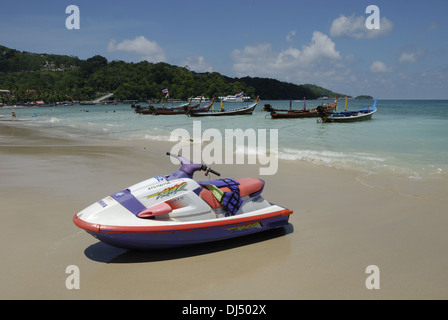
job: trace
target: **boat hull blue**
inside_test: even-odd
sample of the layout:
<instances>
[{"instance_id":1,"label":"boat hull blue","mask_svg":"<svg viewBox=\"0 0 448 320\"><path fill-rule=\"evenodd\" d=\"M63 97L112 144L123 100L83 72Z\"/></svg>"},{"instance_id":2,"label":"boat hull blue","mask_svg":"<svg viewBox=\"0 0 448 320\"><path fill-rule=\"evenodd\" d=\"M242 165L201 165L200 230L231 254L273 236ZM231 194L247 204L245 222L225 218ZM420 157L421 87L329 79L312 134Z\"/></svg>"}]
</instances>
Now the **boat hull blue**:
<instances>
[{"instance_id":1,"label":"boat hull blue","mask_svg":"<svg viewBox=\"0 0 448 320\"><path fill-rule=\"evenodd\" d=\"M102 242L118 247L129 249L145 250L158 249L165 249L185 246L228 239L260 232L282 227L288 225L290 211L285 209L286 213L282 212L276 215L265 218L252 217L250 220L246 219L240 220L233 223L205 224L195 224L190 227L179 229L174 229L139 231L140 230L129 231L125 229L116 228L116 230L101 230L101 227L96 231L91 228L86 229L87 232Z\"/></svg>"}]
</instances>

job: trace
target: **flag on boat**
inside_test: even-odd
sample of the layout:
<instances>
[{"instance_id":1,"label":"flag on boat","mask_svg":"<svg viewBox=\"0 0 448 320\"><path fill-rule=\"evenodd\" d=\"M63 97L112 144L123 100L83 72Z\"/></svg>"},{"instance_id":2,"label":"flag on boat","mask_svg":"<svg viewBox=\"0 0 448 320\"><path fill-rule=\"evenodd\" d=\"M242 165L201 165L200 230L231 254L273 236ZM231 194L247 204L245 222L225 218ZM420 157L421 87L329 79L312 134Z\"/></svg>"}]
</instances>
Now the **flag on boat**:
<instances>
[{"instance_id":1,"label":"flag on boat","mask_svg":"<svg viewBox=\"0 0 448 320\"><path fill-rule=\"evenodd\" d=\"M236 98L242 98L244 93L244 91L241 92L235 95Z\"/></svg>"},{"instance_id":2,"label":"flag on boat","mask_svg":"<svg viewBox=\"0 0 448 320\"><path fill-rule=\"evenodd\" d=\"M168 89L163 89L162 92L166 94L165 98L169 96L169 92Z\"/></svg>"}]
</instances>

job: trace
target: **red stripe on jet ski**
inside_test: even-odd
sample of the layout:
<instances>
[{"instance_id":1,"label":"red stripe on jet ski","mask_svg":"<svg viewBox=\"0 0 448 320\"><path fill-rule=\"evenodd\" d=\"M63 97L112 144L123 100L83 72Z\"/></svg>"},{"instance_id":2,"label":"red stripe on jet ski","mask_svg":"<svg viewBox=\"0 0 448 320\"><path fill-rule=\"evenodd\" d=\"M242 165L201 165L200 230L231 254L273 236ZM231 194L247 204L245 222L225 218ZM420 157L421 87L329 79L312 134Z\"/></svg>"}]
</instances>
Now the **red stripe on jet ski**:
<instances>
[{"instance_id":1,"label":"red stripe on jet ski","mask_svg":"<svg viewBox=\"0 0 448 320\"><path fill-rule=\"evenodd\" d=\"M90 223L82 220L75 215L72 221L80 228L98 233L156 233L177 232L181 232L195 230L234 226L240 224L261 221L274 218L280 216L286 216L292 214L292 210L286 209L257 216L232 219L223 219L218 221L178 224L170 226L165 225L163 226L118 226L102 225Z\"/></svg>"},{"instance_id":2,"label":"red stripe on jet ski","mask_svg":"<svg viewBox=\"0 0 448 320\"><path fill-rule=\"evenodd\" d=\"M76 215L73 217L73 221L76 226L87 231L91 231L99 234L101 225L87 222L79 218L76 213Z\"/></svg>"}]
</instances>

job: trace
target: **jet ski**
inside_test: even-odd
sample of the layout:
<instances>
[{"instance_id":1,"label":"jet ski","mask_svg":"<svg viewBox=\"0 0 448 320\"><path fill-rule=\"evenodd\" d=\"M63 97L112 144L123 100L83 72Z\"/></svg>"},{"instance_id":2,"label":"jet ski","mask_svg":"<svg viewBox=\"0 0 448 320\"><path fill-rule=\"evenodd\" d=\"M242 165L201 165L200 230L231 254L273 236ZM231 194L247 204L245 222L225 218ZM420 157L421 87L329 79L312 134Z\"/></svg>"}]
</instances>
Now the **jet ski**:
<instances>
[{"instance_id":1,"label":"jet ski","mask_svg":"<svg viewBox=\"0 0 448 320\"><path fill-rule=\"evenodd\" d=\"M205 175L213 174L219 177L220 173L202 164L195 163L180 155L171 154L167 152L168 156L176 158L180 161L180 168L170 175L160 175L141 182L101 199L74 215L73 223L104 243L121 248L143 250L172 248L228 239L286 226L293 211L265 200L262 195L265 182L259 178L222 179L199 181L194 180L193 176L196 171L205 171Z\"/></svg>"}]
</instances>

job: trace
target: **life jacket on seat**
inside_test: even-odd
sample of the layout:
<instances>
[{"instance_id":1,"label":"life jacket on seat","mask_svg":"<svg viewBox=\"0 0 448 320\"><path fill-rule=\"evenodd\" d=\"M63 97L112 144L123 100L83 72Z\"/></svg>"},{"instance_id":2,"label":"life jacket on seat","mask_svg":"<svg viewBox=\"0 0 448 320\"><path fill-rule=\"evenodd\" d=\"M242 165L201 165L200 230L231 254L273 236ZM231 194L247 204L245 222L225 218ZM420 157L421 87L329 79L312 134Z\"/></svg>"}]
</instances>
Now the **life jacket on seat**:
<instances>
[{"instance_id":1,"label":"life jacket on seat","mask_svg":"<svg viewBox=\"0 0 448 320\"><path fill-rule=\"evenodd\" d=\"M235 215L243 202L240 198L247 196L254 197L260 194L264 187L264 181L257 178L249 178L233 179L228 178L209 181L200 181L198 182L203 188L199 195L207 203L213 208L217 209L223 206L231 215Z\"/></svg>"}]
</instances>

